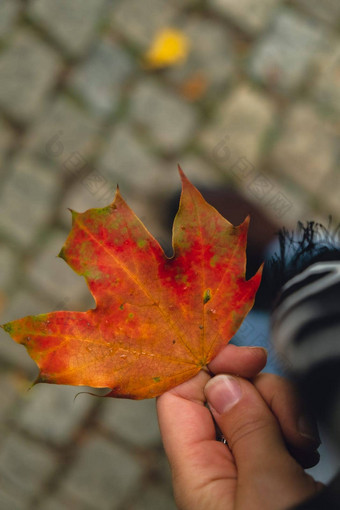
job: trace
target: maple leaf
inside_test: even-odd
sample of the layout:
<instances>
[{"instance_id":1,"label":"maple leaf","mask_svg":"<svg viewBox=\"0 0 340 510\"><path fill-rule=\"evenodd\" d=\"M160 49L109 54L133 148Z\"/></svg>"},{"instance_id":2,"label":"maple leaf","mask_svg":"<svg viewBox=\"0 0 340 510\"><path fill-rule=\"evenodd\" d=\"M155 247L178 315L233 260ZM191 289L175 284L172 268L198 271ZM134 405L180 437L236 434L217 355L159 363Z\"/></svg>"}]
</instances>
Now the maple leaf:
<instances>
[{"instance_id":1,"label":"maple leaf","mask_svg":"<svg viewBox=\"0 0 340 510\"><path fill-rule=\"evenodd\" d=\"M168 258L160 246L121 197L118 189L113 203L107 207L79 213L72 211L72 229L59 255L80 275L84 276L96 303L96 308L85 312L60 311L19 319L1 326L19 343L25 345L30 355L40 368L40 374L36 382L42 382L110 388L109 396L138 399L154 397L191 378L209 363L232 337L251 308L261 279L262 266L250 280L245 280L246 255L245 250L249 218L235 228L204 200L202 196L179 169L182 181L182 191L179 209L173 224L173 258Z\"/></svg>"}]
</instances>

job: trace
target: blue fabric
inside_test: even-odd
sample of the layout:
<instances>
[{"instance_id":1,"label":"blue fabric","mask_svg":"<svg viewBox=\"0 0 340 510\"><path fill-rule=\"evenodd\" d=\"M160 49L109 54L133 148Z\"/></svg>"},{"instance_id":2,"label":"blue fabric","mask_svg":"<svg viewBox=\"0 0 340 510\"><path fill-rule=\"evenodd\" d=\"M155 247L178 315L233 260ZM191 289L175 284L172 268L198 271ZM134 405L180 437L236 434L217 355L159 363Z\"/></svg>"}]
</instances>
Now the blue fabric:
<instances>
[{"instance_id":1,"label":"blue fabric","mask_svg":"<svg viewBox=\"0 0 340 510\"><path fill-rule=\"evenodd\" d=\"M281 375L285 373L284 367L270 340L270 314L263 311L252 310L247 316L239 329L232 339L230 343L235 345L244 346L258 346L265 347L268 351L268 359L267 364L263 372L268 372Z\"/></svg>"}]
</instances>

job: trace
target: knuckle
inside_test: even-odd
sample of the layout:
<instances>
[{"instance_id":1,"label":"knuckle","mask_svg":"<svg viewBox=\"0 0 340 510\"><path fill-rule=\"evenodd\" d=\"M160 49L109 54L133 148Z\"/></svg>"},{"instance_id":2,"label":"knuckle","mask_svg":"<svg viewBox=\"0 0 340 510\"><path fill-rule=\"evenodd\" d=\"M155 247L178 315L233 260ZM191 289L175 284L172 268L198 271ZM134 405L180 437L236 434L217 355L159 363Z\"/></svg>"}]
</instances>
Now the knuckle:
<instances>
[{"instance_id":1,"label":"knuckle","mask_svg":"<svg viewBox=\"0 0 340 510\"><path fill-rule=\"evenodd\" d=\"M247 420L235 424L234 429L232 433L228 439L228 444L231 450L234 450L238 445L238 444L255 440L260 435L264 436L270 429L272 425L268 418L258 417L253 417Z\"/></svg>"}]
</instances>

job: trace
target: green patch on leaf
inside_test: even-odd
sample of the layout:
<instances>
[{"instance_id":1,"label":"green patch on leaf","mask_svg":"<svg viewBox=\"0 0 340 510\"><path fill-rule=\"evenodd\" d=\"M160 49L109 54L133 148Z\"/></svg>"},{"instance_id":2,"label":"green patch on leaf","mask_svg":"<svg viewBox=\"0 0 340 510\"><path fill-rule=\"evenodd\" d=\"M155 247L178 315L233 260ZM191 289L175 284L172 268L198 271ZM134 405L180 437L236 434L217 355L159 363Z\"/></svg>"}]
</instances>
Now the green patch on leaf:
<instances>
[{"instance_id":1,"label":"green patch on leaf","mask_svg":"<svg viewBox=\"0 0 340 510\"><path fill-rule=\"evenodd\" d=\"M1 326L4 330L5 331L10 334L13 332L13 327L11 323L6 323L8 324L5 324Z\"/></svg>"},{"instance_id":2,"label":"green patch on leaf","mask_svg":"<svg viewBox=\"0 0 340 510\"><path fill-rule=\"evenodd\" d=\"M215 255L213 255L210 260L210 265L213 269L215 267L218 259L219 258Z\"/></svg>"},{"instance_id":3,"label":"green patch on leaf","mask_svg":"<svg viewBox=\"0 0 340 510\"><path fill-rule=\"evenodd\" d=\"M147 243L145 239L139 239L137 242L137 246L140 248L144 248L145 247Z\"/></svg>"},{"instance_id":4,"label":"green patch on leaf","mask_svg":"<svg viewBox=\"0 0 340 510\"><path fill-rule=\"evenodd\" d=\"M211 291L210 289L206 289L204 292L203 297L203 304L206 304L211 298Z\"/></svg>"}]
</instances>

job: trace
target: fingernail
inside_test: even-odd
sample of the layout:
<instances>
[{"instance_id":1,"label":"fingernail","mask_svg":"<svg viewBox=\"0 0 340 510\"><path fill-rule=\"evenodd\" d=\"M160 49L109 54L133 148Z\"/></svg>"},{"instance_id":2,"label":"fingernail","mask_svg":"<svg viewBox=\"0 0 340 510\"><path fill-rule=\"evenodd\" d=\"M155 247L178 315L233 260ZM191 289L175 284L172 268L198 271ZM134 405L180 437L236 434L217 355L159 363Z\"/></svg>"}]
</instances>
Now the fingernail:
<instances>
[{"instance_id":1,"label":"fingernail","mask_svg":"<svg viewBox=\"0 0 340 510\"><path fill-rule=\"evenodd\" d=\"M266 353L267 355L268 353L268 349L262 346L245 346L246 348L251 349L260 349Z\"/></svg>"},{"instance_id":2,"label":"fingernail","mask_svg":"<svg viewBox=\"0 0 340 510\"><path fill-rule=\"evenodd\" d=\"M206 397L210 407L211 407L219 414L223 414L230 410L241 398L242 394L241 387L237 379L231 376L222 374L214 377L207 383L204 390Z\"/></svg>"},{"instance_id":3,"label":"fingernail","mask_svg":"<svg viewBox=\"0 0 340 510\"><path fill-rule=\"evenodd\" d=\"M298 430L300 434L301 435L316 444L320 445L321 441L317 430L309 421L305 416L300 416L298 420Z\"/></svg>"}]
</instances>

